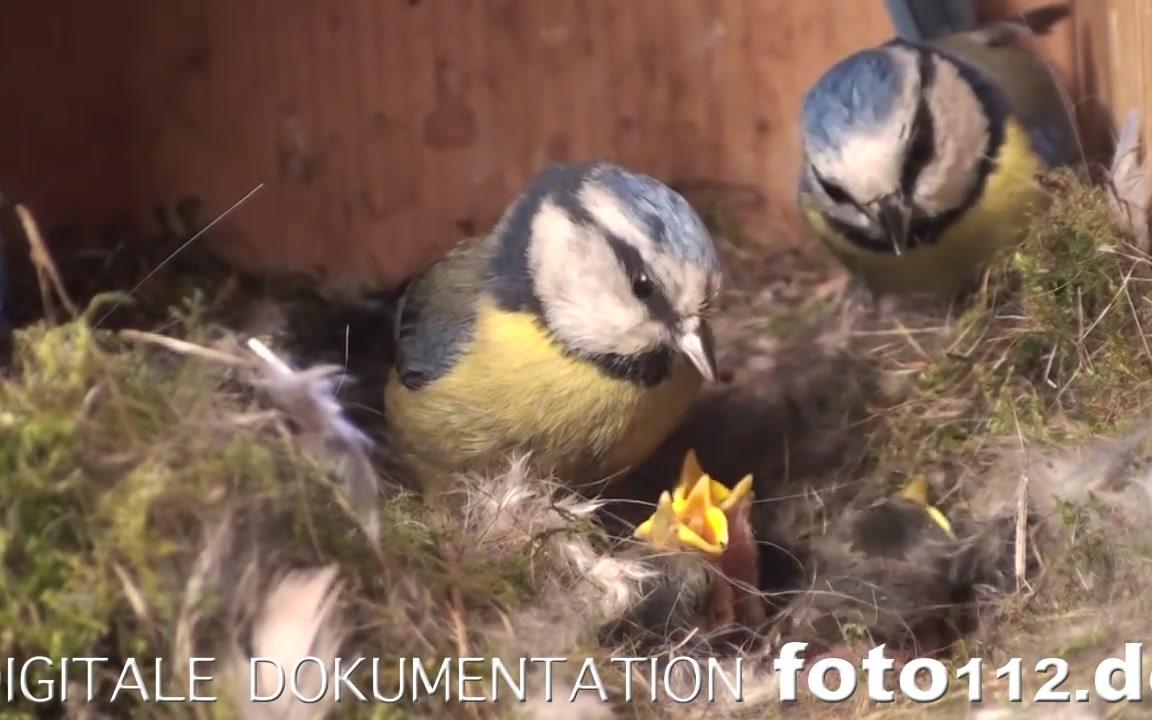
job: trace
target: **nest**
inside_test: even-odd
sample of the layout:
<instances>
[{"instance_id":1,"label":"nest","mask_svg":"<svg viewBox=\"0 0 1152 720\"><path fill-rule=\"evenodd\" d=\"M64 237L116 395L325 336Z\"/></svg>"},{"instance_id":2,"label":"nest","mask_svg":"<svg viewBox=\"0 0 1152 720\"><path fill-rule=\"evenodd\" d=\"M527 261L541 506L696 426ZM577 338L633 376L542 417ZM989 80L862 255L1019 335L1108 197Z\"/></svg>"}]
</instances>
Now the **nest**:
<instances>
[{"instance_id":1,"label":"nest","mask_svg":"<svg viewBox=\"0 0 1152 720\"><path fill-rule=\"evenodd\" d=\"M56 319L18 318L0 391L0 495L11 499L0 523L0 657L107 657L96 673L96 695L106 697L130 658L216 656L217 705L157 705L132 694L117 701L54 707L76 717L380 717L379 704L247 704L238 694L249 657L489 658L597 657L608 702L460 704L429 700L385 706L397 716L678 717L777 713L773 679L764 661L782 642L801 638L819 654L857 658L880 641L906 656L933 654L951 660L1061 654L1082 667L1146 633L1152 447L1144 420L1152 393L1148 259L1117 222L1106 192L1059 173L1048 180L1054 202L1033 219L1023 244L996 262L962 307L880 307L857 301L821 258L798 253L768 258L743 244L724 246L741 273L729 287L716 331L730 383L712 390L664 451L606 498L579 498L516 462L498 477L459 476L456 501L432 505L411 494L378 453L378 385L387 356L378 323L365 344L359 327L380 322L388 305L335 309L335 302L225 273L182 255L170 298L136 278L123 283L133 298L78 292L74 300L42 240L33 261ZM754 473L763 596L772 620L752 633L701 633L698 622L708 571L693 556L659 556L628 540L628 531L672 480L687 447L724 483ZM636 654L663 658L685 654L745 661L744 703L727 707L622 701L628 677L607 659ZM892 499L899 486L923 474L955 532L943 537L922 512ZM401 668L387 662L370 673L385 692L399 683ZM967 701L958 696L933 709L967 714ZM165 678L173 695L188 683L178 670ZM558 676L573 681L580 667L560 667ZM370 688L369 665L354 676Z\"/></svg>"}]
</instances>

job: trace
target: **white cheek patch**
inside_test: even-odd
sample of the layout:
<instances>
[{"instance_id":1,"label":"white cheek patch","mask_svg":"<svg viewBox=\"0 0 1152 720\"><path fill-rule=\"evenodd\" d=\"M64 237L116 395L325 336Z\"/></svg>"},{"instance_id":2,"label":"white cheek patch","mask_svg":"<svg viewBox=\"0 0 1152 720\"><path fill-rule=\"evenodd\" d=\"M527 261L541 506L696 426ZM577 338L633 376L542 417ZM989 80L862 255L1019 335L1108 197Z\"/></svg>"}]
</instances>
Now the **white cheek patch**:
<instances>
[{"instance_id":1,"label":"white cheek patch","mask_svg":"<svg viewBox=\"0 0 1152 720\"><path fill-rule=\"evenodd\" d=\"M708 298L709 287L713 285L714 291L718 291L719 280L716 273L704 268L682 264L665 254L658 254L645 260L659 281L669 303L679 317L687 318L698 314L701 307Z\"/></svg>"},{"instance_id":2,"label":"white cheek patch","mask_svg":"<svg viewBox=\"0 0 1152 720\"><path fill-rule=\"evenodd\" d=\"M532 220L532 240L529 246L529 262L537 295L541 301L549 327L567 344L584 352L632 354L651 348L660 330L648 321L646 309L632 294L630 285L609 245L592 230L576 224L563 209L546 200Z\"/></svg>"},{"instance_id":3,"label":"white cheek patch","mask_svg":"<svg viewBox=\"0 0 1152 720\"><path fill-rule=\"evenodd\" d=\"M931 215L939 214L960 206L978 179L978 169L986 151L990 132L988 116L968 82L961 77L958 68L951 62L934 57L935 79L927 98L934 125L935 147L934 157L919 176L914 193L916 203Z\"/></svg>"},{"instance_id":4,"label":"white cheek patch","mask_svg":"<svg viewBox=\"0 0 1152 720\"><path fill-rule=\"evenodd\" d=\"M895 122L873 134L846 139L836 156L813 159L822 177L832 180L838 184L857 202L863 204L890 193L899 186L902 164L899 149L902 144L899 123Z\"/></svg>"}]
</instances>

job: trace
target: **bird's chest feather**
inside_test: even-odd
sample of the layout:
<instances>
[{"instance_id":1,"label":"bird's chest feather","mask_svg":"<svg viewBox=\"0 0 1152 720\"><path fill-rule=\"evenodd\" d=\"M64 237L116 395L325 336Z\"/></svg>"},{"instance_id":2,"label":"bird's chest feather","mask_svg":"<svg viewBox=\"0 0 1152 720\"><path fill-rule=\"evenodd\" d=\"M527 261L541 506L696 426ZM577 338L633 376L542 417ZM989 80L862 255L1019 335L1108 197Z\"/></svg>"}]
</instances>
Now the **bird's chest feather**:
<instances>
[{"instance_id":1,"label":"bird's chest feather","mask_svg":"<svg viewBox=\"0 0 1152 720\"><path fill-rule=\"evenodd\" d=\"M969 243L991 235L998 243L1004 239L1013 240L1019 237L1028 220L1029 211L1046 195L1038 179L1048 166L1036 151L1026 130L1017 121L1009 120L1006 127L1006 135L995 165L987 177L983 191L968 211L961 215L941 240L941 245L949 244L950 238L957 238Z\"/></svg>"},{"instance_id":2,"label":"bird's chest feather","mask_svg":"<svg viewBox=\"0 0 1152 720\"><path fill-rule=\"evenodd\" d=\"M643 460L662 441L685 414L701 383L699 375L683 362L676 362L669 378L651 388L608 376L592 363L565 352L529 313L504 312L487 305L477 315L472 342L450 373L415 392L396 389L389 411L400 416L397 420L425 437L439 437L440 452L450 464L470 464L471 458L486 459L509 451L530 450L538 459L563 470L582 463L611 472Z\"/></svg>"}]
</instances>

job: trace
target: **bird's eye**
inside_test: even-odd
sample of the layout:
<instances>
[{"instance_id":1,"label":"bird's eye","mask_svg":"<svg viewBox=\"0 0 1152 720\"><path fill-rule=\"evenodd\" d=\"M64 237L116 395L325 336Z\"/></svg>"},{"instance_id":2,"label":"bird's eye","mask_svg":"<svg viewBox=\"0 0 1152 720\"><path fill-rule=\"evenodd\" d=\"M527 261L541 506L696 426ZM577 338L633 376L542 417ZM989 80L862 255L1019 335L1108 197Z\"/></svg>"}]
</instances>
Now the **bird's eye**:
<instances>
[{"instance_id":1,"label":"bird's eye","mask_svg":"<svg viewBox=\"0 0 1152 720\"><path fill-rule=\"evenodd\" d=\"M838 204L851 204L852 200L848 193L841 187L837 184L820 177L816 177L824 191L832 201Z\"/></svg>"},{"instance_id":2,"label":"bird's eye","mask_svg":"<svg viewBox=\"0 0 1152 720\"><path fill-rule=\"evenodd\" d=\"M632 279L632 291L637 298L642 300L648 298L653 294L655 287L651 279L645 273L641 273Z\"/></svg>"}]
</instances>

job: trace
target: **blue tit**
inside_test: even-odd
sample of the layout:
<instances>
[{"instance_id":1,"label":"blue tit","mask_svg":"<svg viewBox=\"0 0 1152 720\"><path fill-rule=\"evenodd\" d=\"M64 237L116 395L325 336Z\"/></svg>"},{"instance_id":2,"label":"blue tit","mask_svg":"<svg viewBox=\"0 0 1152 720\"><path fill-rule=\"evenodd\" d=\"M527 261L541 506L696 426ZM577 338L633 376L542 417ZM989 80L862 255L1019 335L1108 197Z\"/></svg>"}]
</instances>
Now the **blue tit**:
<instances>
[{"instance_id":1,"label":"blue tit","mask_svg":"<svg viewBox=\"0 0 1152 720\"><path fill-rule=\"evenodd\" d=\"M717 254L707 228L682 196L655 180L607 163L556 165L539 174L487 235L468 240L409 283L400 302L396 326L396 362L384 392L390 439L398 460L426 489L435 492L451 472L500 472L511 454L526 454L536 469L577 485L604 480L645 460L682 420L705 380L715 380L717 370L708 318L721 281Z\"/></svg>"},{"instance_id":2,"label":"blue tit","mask_svg":"<svg viewBox=\"0 0 1152 720\"><path fill-rule=\"evenodd\" d=\"M803 633L818 651L840 646L841 651L855 651L843 630L850 625L862 631L871 644L885 643L898 653L914 651L920 656L946 648L958 638L958 632L972 623L977 589L996 581L1003 559L1012 557L1010 537L1002 534L1012 527L1001 522L975 525L966 520L955 530L947 517L930 502L927 481L922 476L913 479L900 493L872 502L854 502L842 511L838 520L797 548L797 556L805 558L806 570L802 585L817 591L800 593L783 615L785 634Z\"/></svg>"},{"instance_id":3,"label":"blue tit","mask_svg":"<svg viewBox=\"0 0 1152 720\"><path fill-rule=\"evenodd\" d=\"M1019 23L1004 22L974 27L971 1L889 0L889 9L902 36L881 46L857 52L829 69L807 93L802 116L804 160L798 195L802 215L815 233L858 280L877 293L955 295L971 285L992 255L1021 236L1027 216L1046 198L1038 177L1053 167L1079 165L1083 161L1075 124L1062 89L1045 62L1021 42L1032 34L1042 34L1069 12L1067 6L1045 6L1025 15Z\"/></svg>"}]
</instances>

